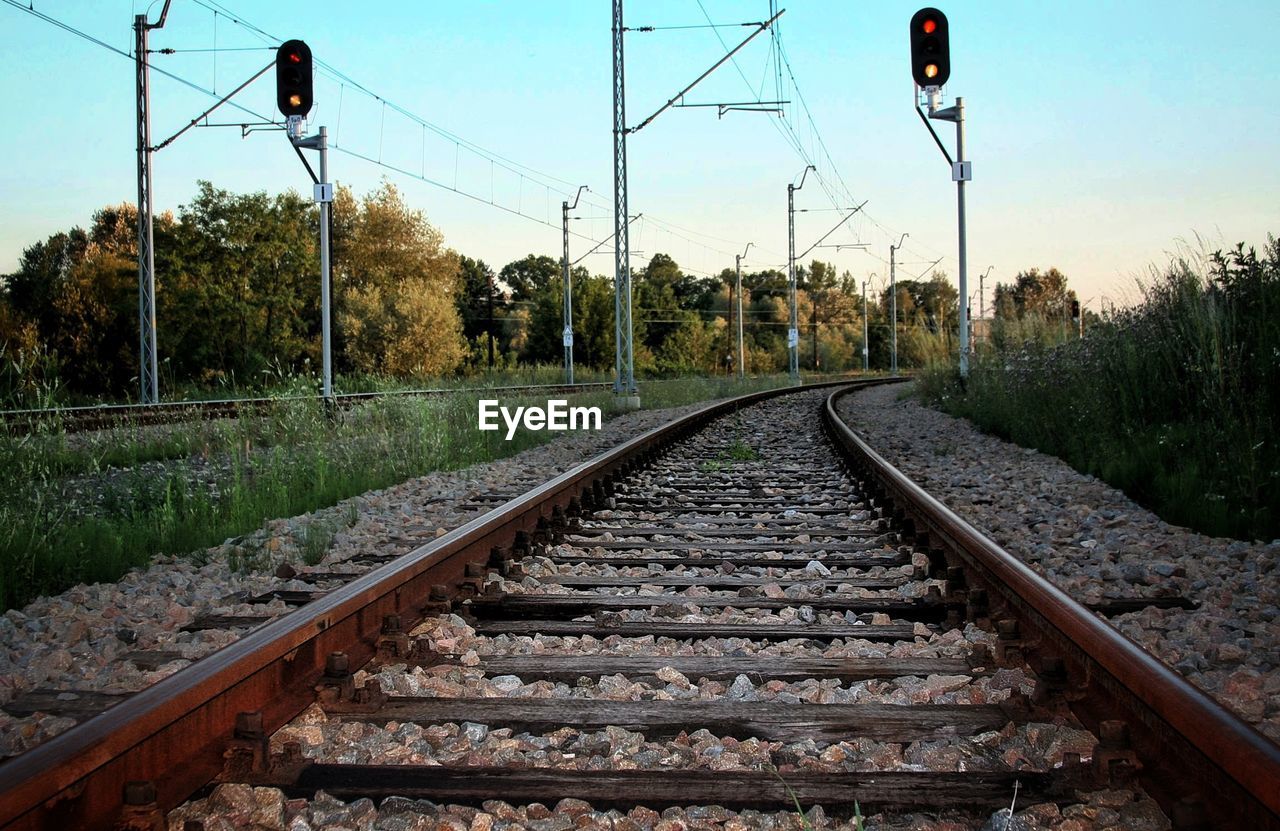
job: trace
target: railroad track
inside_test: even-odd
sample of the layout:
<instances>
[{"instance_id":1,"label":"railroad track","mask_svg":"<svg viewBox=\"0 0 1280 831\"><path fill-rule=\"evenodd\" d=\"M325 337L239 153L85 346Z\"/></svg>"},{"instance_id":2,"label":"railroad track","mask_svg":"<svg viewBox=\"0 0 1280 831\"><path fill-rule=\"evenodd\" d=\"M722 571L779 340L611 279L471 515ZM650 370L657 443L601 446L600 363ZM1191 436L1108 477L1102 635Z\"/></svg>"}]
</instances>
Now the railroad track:
<instances>
[{"instance_id":1,"label":"railroad track","mask_svg":"<svg viewBox=\"0 0 1280 831\"><path fill-rule=\"evenodd\" d=\"M14 435L23 435L53 422L69 433L123 426L141 426L262 415L284 404L324 400L317 396L283 396L271 398L252 398L199 401L164 402L152 405L134 404L51 408L0 411L0 428ZM432 397L465 393L490 394L496 397L523 395L563 395L611 389L610 382L560 385L529 385L452 389L427 389L339 394L334 396L334 405L339 409L346 409L381 398L412 397Z\"/></svg>"},{"instance_id":2,"label":"railroad track","mask_svg":"<svg viewBox=\"0 0 1280 831\"><path fill-rule=\"evenodd\" d=\"M688 819L822 805L827 812L923 811L975 827L1000 806L1053 803L1072 816L1159 828L1150 793L1176 828L1280 829L1280 750L995 546L896 473L837 420L823 392L757 394L710 407L588 462L431 543L334 589L290 595L300 609L271 621L246 619L243 639L38 747L0 765L0 815L6 828L158 828L165 812L214 783L270 786L299 799L325 791L324 810L336 817L333 799L395 799L396 811L439 804L485 805L512 822L543 821L551 804L586 824L621 821L603 809L629 809L628 820L648 828L666 806L690 807ZM227 806L237 791L223 789L181 810L192 821Z\"/></svg>"}]
</instances>

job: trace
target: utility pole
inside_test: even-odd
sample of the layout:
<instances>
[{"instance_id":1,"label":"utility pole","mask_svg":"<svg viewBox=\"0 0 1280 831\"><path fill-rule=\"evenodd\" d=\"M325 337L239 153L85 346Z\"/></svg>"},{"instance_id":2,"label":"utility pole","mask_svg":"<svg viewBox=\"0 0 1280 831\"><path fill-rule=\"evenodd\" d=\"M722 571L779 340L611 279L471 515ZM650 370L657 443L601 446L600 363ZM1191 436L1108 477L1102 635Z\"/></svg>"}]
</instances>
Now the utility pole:
<instances>
[{"instance_id":1,"label":"utility pole","mask_svg":"<svg viewBox=\"0 0 1280 831\"><path fill-rule=\"evenodd\" d=\"M300 138L303 128L303 116L290 114L287 118L288 134L295 148L316 150L319 154L319 175L314 187L314 200L320 205L320 241L322 340L322 395L327 404L334 403L332 372L331 295L330 214L333 195L333 185L329 182L327 128L321 125L316 136L308 138Z\"/></svg>"},{"instance_id":2,"label":"utility pole","mask_svg":"<svg viewBox=\"0 0 1280 831\"><path fill-rule=\"evenodd\" d=\"M891 311L892 318L891 339L891 373L896 376L898 372L897 332L898 322L896 296L895 252L902 247L902 243L909 234L904 232L897 245L890 245Z\"/></svg>"},{"instance_id":3,"label":"utility pole","mask_svg":"<svg viewBox=\"0 0 1280 831\"><path fill-rule=\"evenodd\" d=\"M317 200L320 204L320 245L322 297L322 395L327 402L333 402L332 359L332 336L331 317L332 293L330 231L332 195L332 185L329 180L328 161L327 127L321 126L318 133L319 169L320 182L316 192Z\"/></svg>"},{"instance_id":4,"label":"utility pole","mask_svg":"<svg viewBox=\"0 0 1280 831\"><path fill-rule=\"evenodd\" d=\"M802 188L808 172L815 169L813 165L807 165L803 172L799 185L787 184L788 202L788 283L789 305L789 326L787 339L789 358L789 374L792 384L799 382L798 352L799 339L797 313L797 279L795 261L794 192Z\"/></svg>"},{"instance_id":5,"label":"utility pole","mask_svg":"<svg viewBox=\"0 0 1280 831\"><path fill-rule=\"evenodd\" d=\"M622 402L624 408L639 408L640 401L634 376L631 283L629 264L629 245L627 201L626 138L629 133L638 132L671 107L683 105L685 95L776 21L786 10L780 10L767 21L749 24L757 27L751 34L634 128L626 127L625 109L623 0L613 0L613 39L614 147L615 243L615 321L616 373L614 389L616 395L625 397Z\"/></svg>"},{"instance_id":6,"label":"utility pole","mask_svg":"<svg viewBox=\"0 0 1280 831\"><path fill-rule=\"evenodd\" d=\"M960 310L959 333L959 369L961 377L968 377L970 337L969 329L967 285L967 241L965 187L967 178L965 164L964 97L957 97L953 109L957 132L957 164L961 172L956 175L958 222L958 281L960 298L965 307ZM943 117L940 112L934 117Z\"/></svg>"},{"instance_id":7,"label":"utility pole","mask_svg":"<svg viewBox=\"0 0 1280 831\"><path fill-rule=\"evenodd\" d=\"M980 275L979 304L980 309L979 316L979 321L982 321L988 337L990 336L990 326L985 323L985 290L984 283L986 278L994 267L992 264L984 273ZM976 345L978 329L974 328L974 340Z\"/></svg>"},{"instance_id":8,"label":"utility pole","mask_svg":"<svg viewBox=\"0 0 1280 831\"><path fill-rule=\"evenodd\" d=\"M811 290L810 294L811 304L811 345L813 369L816 373L818 369L818 328L817 305L816 294Z\"/></svg>"},{"instance_id":9,"label":"utility pole","mask_svg":"<svg viewBox=\"0 0 1280 831\"><path fill-rule=\"evenodd\" d=\"M753 243L749 242L741 255L735 255L737 317L737 341L738 363L738 374L740 379L745 378L744 341L743 334L743 300L741 276L741 261L746 255ZM732 313L733 304L731 300L730 308Z\"/></svg>"},{"instance_id":10,"label":"utility pole","mask_svg":"<svg viewBox=\"0 0 1280 831\"><path fill-rule=\"evenodd\" d=\"M863 315L863 341L862 346L863 368L864 372L869 371L869 332L868 319L867 288L868 280L863 280L862 285Z\"/></svg>"},{"instance_id":11,"label":"utility pole","mask_svg":"<svg viewBox=\"0 0 1280 831\"><path fill-rule=\"evenodd\" d=\"M572 288L570 272L569 247L569 211L576 209L581 193L588 187L584 185L579 187L572 205L566 200L562 204L563 256L563 341L566 384L573 385L573 340L572 317Z\"/></svg>"},{"instance_id":12,"label":"utility pole","mask_svg":"<svg viewBox=\"0 0 1280 831\"><path fill-rule=\"evenodd\" d=\"M980 312L979 319L985 319L985 300L984 281L994 267L995 266L989 266L987 270L980 276L980 285L979 298Z\"/></svg>"},{"instance_id":13,"label":"utility pole","mask_svg":"<svg viewBox=\"0 0 1280 831\"><path fill-rule=\"evenodd\" d=\"M613 97L615 256L615 371L614 394L625 397L624 404L627 408L639 408L638 392L634 377L631 278L629 263L629 243L626 154L627 150L627 133L625 108L623 0L613 0Z\"/></svg>"},{"instance_id":14,"label":"utility pole","mask_svg":"<svg viewBox=\"0 0 1280 831\"><path fill-rule=\"evenodd\" d=\"M967 283L967 244L965 194L965 183L972 178L971 163L965 159L964 98L957 96L955 106L940 110L941 89L950 77L949 26L946 16L934 8L925 8L915 13L910 24L912 78L925 95L928 106L928 116L920 109L918 95L915 104L918 113L951 167L953 181L957 183L958 239L959 338L959 371L962 378L968 376L969 360L969 301ZM957 157L953 161L930 123L930 119L953 121L957 127Z\"/></svg>"},{"instance_id":15,"label":"utility pole","mask_svg":"<svg viewBox=\"0 0 1280 831\"><path fill-rule=\"evenodd\" d=\"M493 372L495 357L494 334L493 330L494 318L494 282L492 273L488 273L487 278L488 289L487 292L487 322L488 358L488 371Z\"/></svg>"},{"instance_id":16,"label":"utility pole","mask_svg":"<svg viewBox=\"0 0 1280 831\"><path fill-rule=\"evenodd\" d=\"M956 158L952 163L952 177L957 186L958 232L958 282L960 309L959 320L959 370L961 377L967 377L969 366L969 339L967 264L967 243L965 185L971 178L971 165L965 157L964 98L957 96L955 106L944 109L938 108L940 92L939 86L925 87L929 111L928 118L955 122L957 131ZM935 134L935 140L942 147Z\"/></svg>"},{"instance_id":17,"label":"utility pole","mask_svg":"<svg viewBox=\"0 0 1280 831\"><path fill-rule=\"evenodd\" d=\"M139 323L139 360L140 404L154 404L159 402L155 304L152 152L150 125L149 61L149 30L163 28L171 1L166 0L157 23L148 23L146 14L135 15L135 52L137 143Z\"/></svg>"}]
</instances>

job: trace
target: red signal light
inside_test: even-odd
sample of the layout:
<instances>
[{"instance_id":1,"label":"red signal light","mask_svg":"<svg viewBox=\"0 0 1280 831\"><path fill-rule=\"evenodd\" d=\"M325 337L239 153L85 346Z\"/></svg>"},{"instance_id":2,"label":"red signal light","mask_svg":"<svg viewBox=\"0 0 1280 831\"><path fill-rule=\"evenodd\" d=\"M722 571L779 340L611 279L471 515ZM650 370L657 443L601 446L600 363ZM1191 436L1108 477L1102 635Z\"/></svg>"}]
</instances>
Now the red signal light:
<instances>
[{"instance_id":1,"label":"red signal light","mask_svg":"<svg viewBox=\"0 0 1280 831\"><path fill-rule=\"evenodd\" d=\"M922 24L922 28L925 34L933 34L937 28L937 21L931 18L926 18Z\"/></svg>"},{"instance_id":2,"label":"red signal light","mask_svg":"<svg viewBox=\"0 0 1280 831\"><path fill-rule=\"evenodd\" d=\"M296 52L290 52L287 57L291 63L302 63L302 57Z\"/></svg>"}]
</instances>

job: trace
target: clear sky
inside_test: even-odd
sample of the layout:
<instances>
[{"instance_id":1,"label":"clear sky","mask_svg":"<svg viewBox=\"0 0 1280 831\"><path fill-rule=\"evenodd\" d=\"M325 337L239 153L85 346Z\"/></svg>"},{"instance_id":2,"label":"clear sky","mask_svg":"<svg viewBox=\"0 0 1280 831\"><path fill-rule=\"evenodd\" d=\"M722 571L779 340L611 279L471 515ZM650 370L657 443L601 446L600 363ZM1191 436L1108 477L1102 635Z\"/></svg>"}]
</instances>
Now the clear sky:
<instances>
[{"instance_id":1,"label":"clear sky","mask_svg":"<svg viewBox=\"0 0 1280 831\"><path fill-rule=\"evenodd\" d=\"M1120 303L1149 264L1164 262L1181 241L1260 244L1280 227L1280 110L1273 101L1280 68L1274 54L1280 7L1274 0L1056 3L968 0L941 3L950 20L953 71L945 102L965 97L974 180L968 188L970 279L994 265L987 288L1025 268L1057 266L1095 310L1103 294ZM560 255L559 205L581 183L592 188L574 216L573 258L612 233L612 143L610 4L604 0L482 0L361 3L289 0L173 0L167 25L152 33L152 47L196 50L154 57L155 66L223 95L266 64L279 40L300 36L323 63L310 125L330 128L333 178L363 193L387 177L442 230L449 246L496 267L530 252ZM895 0L780 0L781 75L775 42L764 33L685 98L688 104L785 99L784 115L687 107L667 111L629 141L631 197L633 265L662 250L691 271L718 273L751 241L747 269L786 263L786 183L798 181L808 158L819 166L796 196L796 253L804 251L841 218L835 207L866 207L827 242L870 248L822 248L810 253L858 275L887 276L888 246L908 232L899 277L920 273L933 260L956 278L955 188L943 159L913 110L906 23L920 4ZM0 143L0 271L12 270L24 246L88 219L102 205L135 200L133 60L75 36L4 0L0 5L0 97L8 114ZM192 130L155 156L156 209L174 209L193 195L197 178L234 191L309 189L309 178L279 132L242 133L236 127ZM628 33L626 45L628 123L638 124L752 30L730 26ZM770 0L629 0L626 25L668 27L765 20ZM129 53L133 15L149 7L124 0L34 0L34 9ZM162 141L213 102L209 94L153 74L153 138ZM234 100L257 114L276 118L270 73ZM612 274L612 256L603 252L584 261L597 273ZM258 120L228 106L210 119L220 123ZM954 148L954 126L934 122L947 145Z\"/></svg>"}]
</instances>

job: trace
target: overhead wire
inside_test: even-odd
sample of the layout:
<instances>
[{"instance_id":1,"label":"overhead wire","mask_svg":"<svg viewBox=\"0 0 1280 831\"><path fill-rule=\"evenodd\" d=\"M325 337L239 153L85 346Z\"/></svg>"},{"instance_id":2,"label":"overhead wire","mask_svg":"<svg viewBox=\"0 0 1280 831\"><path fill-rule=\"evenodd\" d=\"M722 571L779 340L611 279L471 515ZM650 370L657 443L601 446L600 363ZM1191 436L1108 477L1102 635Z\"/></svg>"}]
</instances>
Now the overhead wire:
<instances>
[{"instance_id":1,"label":"overhead wire","mask_svg":"<svg viewBox=\"0 0 1280 831\"><path fill-rule=\"evenodd\" d=\"M569 192L549 183L576 188L575 184L556 176L534 169L482 147L413 113L378 94L326 62L316 59L315 63L323 74L339 83L339 120L346 86L350 86L428 130L488 160L493 164L521 176L522 182L526 179L567 196ZM458 187L379 159L337 143L336 138L330 145L339 152L471 199L551 228L559 229L560 225L476 195ZM275 47L281 40L252 23L217 0L191 0L217 16L221 16L264 41L263 47L217 47L208 50L192 49L154 50L164 54L187 52L256 51ZM125 58L133 59L131 51L121 49L77 27L14 0L2 0L7 4L56 27ZM725 257L734 256L731 252L685 235L689 234L738 246L743 243L696 231L650 216L650 220L664 233ZM148 67L158 74L213 98L219 97L215 91L151 62ZM226 105L266 123L281 124L279 120L234 101L228 101ZM710 277L719 276L713 272L682 266L683 271ZM600 241L571 229L572 236L595 243ZM599 201L592 201L595 206L612 216L612 212ZM723 24L715 24L714 29L725 28Z\"/></svg>"},{"instance_id":2,"label":"overhead wire","mask_svg":"<svg viewBox=\"0 0 1280 831\"><path fill-rule=\"evenodd\" d=\"M379 94L336 67L318 58L312 58L319 71L340 85L339 100L341 109L346 85L371 98L426 130L489 161L498 167L557 193L566 199L577 190L578 184L523 164L474 143L455 133L420 116ZM452 186L421 173L416 174L399 166L383 164L364 153L357 153L345 146L344 151L372 164L378 164L396 172L468 197L549 227L560 228L559 224L540 219L519 209L513 209L467 192L457 186L456 177L457 163L455 159L455 182ZM220 12L229 20L268 42L280 42L279 38L252 23L217 0L191 0L207 9ZM588 195L583 201L612 216L612 207ZM669 231L674 236L720 254L728 253ZM596 242L593 238L571 231L576 236ZM713 24L717 28L728 28L730 24ZM760 25L755 23L733 24L733 26ZM735 245L743 244L736 241L720 239ZM690 269L696 273L710 274L710 272Z\"/></svg>"},{"instance_id":3,"label":"overhead wire","mask_svg":"<svg viewBox=\"0 0 1280 831\"><path fill-rule=\"evenodd\" d=\"M785 109L782 118L772 122L786 141L806 163L814 165L816 180L834 206L856 200L835 163L823 138L798 82L784 45L782 24L781 20L775 22L771 36L771 60L775 61L777 80L776 100L785 100L788 95L793 93L806 118L811 139L821 151L822 159L817 158L818 154L810 152ZM885 237L896 237L897 233L873 217L872 213L861 211L858 219L872 223ZM754 88L735 58L731 62L749 90ZM912 237L914 250L924 249L935 254L943 253ZM695 1L709 22L710 16L701 0ZM776 0L768 0L771 17L776 8ZM716 37L727 51L728 46L717 30ZM789 90L783 91L783 84L789 80ZM881 256L872 254L875 258L887 263ZM824 169L830 170L830 180ZM825 159L825 166L818 163ZM782 78L785 67L786 79ZM855 238L861 237L855 231Z\"/></svg>"}]
</instances>

